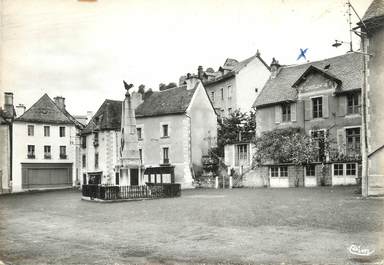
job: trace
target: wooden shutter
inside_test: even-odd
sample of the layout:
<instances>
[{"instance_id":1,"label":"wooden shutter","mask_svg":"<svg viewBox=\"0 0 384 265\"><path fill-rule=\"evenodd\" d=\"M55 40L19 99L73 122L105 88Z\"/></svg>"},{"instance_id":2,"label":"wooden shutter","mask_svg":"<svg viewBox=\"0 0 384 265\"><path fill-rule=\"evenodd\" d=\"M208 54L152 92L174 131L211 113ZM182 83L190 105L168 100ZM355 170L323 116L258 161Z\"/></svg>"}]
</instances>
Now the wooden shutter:
<instances>
[{"instance_id":1,"label":"wooden shutter","mask_svg":"<svg viewBox=\"0 0 384 265\"><path fill-rule=\"evenodd\" d=\"M308 99L304 100L304 105L305 111L304 116L305 120L311 120L312 118L312 101L311 99Z\"/></svg>"},{"instance_id":2,"label":"wooden shutter","mask_svg":"<svg viewBox=\"0 0 384 265\"><path fill-rule=\"evenodd\" d=\"M322 109L322 113L324 118L328 118L329 116L329 96L327 95L323 96L322 97L322 102L323 100Z\"/></svg>"},{"instance_id":3,"label":"wooden shutter","mask_svg":"<svg viewBox=\"0 0 384 265\"><path fill-rule=\"evenodd\" d=\"M282 119L282 107L280 105L276 105L275 108L275 123L281 123Z\"/></svg>"},{"instance_id":4,"label":"wooden shutter","mask_svg":"<svg viewBox=\"0 0 384 265\"><path fill-rule=\"evenodd\" d=\"M347 97L345 96L339 96L338 99L337 116L342 117L346 115L347 111Z\"/></svg>"},{"instance_id":5,"label":"wooden shutter","mask_svg":"<svg viewBox=\"0 0 384 265\"><path fill-rule=\"evenodd\" d=\"M337 143L339 152L345 154L346 152L346 136L345 129L343 128L339 129L337 129Z\"/></svg>"},{"instance_id":6,"label":"wooden shutter","mask_svg":"<svg viewBox=\"0 0 384 265\"><path fill-rule=\"evenodd\" d=\"M292 122L296 122L297 120L296 114L297 110L296 112L297 108L297 104L295 103L293 103L290 105L291 109L291 120Z\"/></svg>"}]
</instances>

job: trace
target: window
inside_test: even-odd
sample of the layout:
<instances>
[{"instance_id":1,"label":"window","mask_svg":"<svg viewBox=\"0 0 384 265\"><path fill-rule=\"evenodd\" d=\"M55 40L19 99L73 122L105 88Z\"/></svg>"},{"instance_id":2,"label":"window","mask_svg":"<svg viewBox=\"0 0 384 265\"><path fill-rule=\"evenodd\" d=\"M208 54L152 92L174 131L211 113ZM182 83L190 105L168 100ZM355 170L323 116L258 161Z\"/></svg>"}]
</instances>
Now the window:
<instances>
[{"instance_id":1,"label":"window","mask_svg":"<svg viewBox=\"0 0 384 265\"><path fill-rule=\"evenodd\" d=\"M323 116L322 109L322 97L318 97L316 98L312 98L312 106L313 106L312 110L313 114L313 118L321 118Z\"/></svg>"},{"instance_id":2,"label":"window","mask_svg":"<svg viewBox=\"0 0 384 265\"><path fill-rule=\"evenodd\" d=\"M221 100L224 100L224 88L221 88Z\"/></svg>"},{"instance_id":3,"label":"window","mask_svg":"<svg viewBox=\"0 0 384 265\"><path fill-rule=\"evenodd\" d=\"M237 167L240 163L243 164L244 162L248 162L248 145L246 144L241 144L236 146L237 148L236 159L237 157L236 162L235 160Z\"/></svg>"},{"instance_id":4,"label":"window","mask_svg":"<svg viewBox=\"0 0 384 265\"><path fill-rule=\"evenodd\" d=\"M231 99L232 97L232 87L230 84L228 87L228 99Z\"/></svg>"},{"instance_id":5,"label":"window","mask_svg":"<svg viewBox=\"0 0 384 265\"><path fill-rule=\"evenodd\" d=\"M139 149L139 156L140 162L142 165L143 162L142 149Z\"/></svg>"},{"instance_id":6,"label":"window","mask_svg":"<svg viewBox=\"0 0 384 265\"><path fill-rule=\"evenodd\" d=\"M279 176L278 171L278 167L271 167L271 177L278 177Z\"/></svg>"},{"instance_id":7,"label":"window","mask_svg":"<svg viewBox=\"0 0 384 265\"><path fill-rule=\"evenodd\" d=\"M343 168L344 164L334 164L334 176L343 176Z\"/></svg>"},{"instance_id":8,"label":"window","mask_svg":"<svg viewBox=\"0 0 384 265\"><path fill-rule=\"evenodd\" d=\"M315 165L307 165L306 168L306 176L315 176Z\"/></svg>"},{"instance_id":9,"label":"window","mask_svg":"<svg viewBox=\"0 0 384 265\"><path fill-rule=\"evenodd\" d=\"M86 166L86 156L84 153L82 156L82 168L85 168Z\"/></svg>"},{"instance_id":10,"label":"window","mask_svg":"<svg viewBox=\"0 0 384 265\"><path fill-rule=\"evenodd\" d=\"M86 136L84 135L82 136L81 137L81 146L82 148L86 148Z\"/></svg>"},{"instance_id":11,"label":"window","mask_svg":"<svg viewBox=\"0 0 384 265\"><path fill-rule=\"evenodd\" d=\"M346 140L347 154L350 155L359 155L360 153L360 128L350 128L346 129Z\"/></svg>"},{"instance_id":12,"label":"window","mask_svg":"<svg viewBox=\"0 0 384 265\"><path fill-rule=\"evenodd\" d=\"M354 93L356 94L351 94L347 96L347 114L356 114L360 113L360 107L359 98L359 94L358 94Z\"/></svg>"},{"instance_id":13,"label":"window","mask_svg":"<svg viewBox=\"0 0 384 265\"><path fill-rule=\"evenodd\" d=\"M168 147L164 147L163 150L163 164L169 164L169 149Z\"/></svg>"},{"instance_id":14,"label":"window","mask_svg":"<svg viewBox=\"0 0 384 265\"><path fill-rule=\"evenodd\" d=\"M44 158L46 159L50 159L51 157L51 146L44 146Z\"/></svg>"},{"instance_id":15,"label":"window","mask_svg":"<svg viewBox=\"0 0 384 265\"><path fill-rule=\"evenodd\" d=\"M317 146L319 151L318 157L318 161L323 161L326 159L325 148L325 130L323 129L319 130L312 130L311 132L311 136L313 140L317 142Z\"/></svg>"},{"instance_id":16,"label":"window","mask_svg":"<svg viewBox=\"0 0 384 265\"><path fill-rule=\"evenodd\" d=\"M99 154L97 153L95 153L94 162L95 169L97 169L99 166Z\"/></svg>"},{"instance_id":17,"label":"window","mask_svg":"<svg viewBox=\"0 0 384 265\"><path fill-rule=\"evenodd\" d=\"M283 104L282 107L282 120L283 122L287 122L291 121L291 108L290 104Z\"/></svg>"},{"instance_id":18,"label":"window","mask_svg":"<svg viewBox=\"0 0 384 265\"><path fill-rule=\"evenodd\" d=\"M120 176L119 178L119 172L116 172L115 175L115 185L119 185L119 180Z\"/></svg>"},{"instance_id":19,"label":"window","mask_svg":"<svg viewBox=\"0 0 384 265\"><path fill-rule=\"evenodd\" d=\"M162 137L169 137L168 124L163 124L162 127Z\"/></svg>"},{"instance_id":20,"label":"window","mask_svg":"<svg viewBox=\"0 0 384 265\"><path fill-rule=\"evenodd\" d=\"M94 140L93 144L96 148L99 144L99 137L98 132L95 132L94 135Z\"/></svg>"},{"instance_id":21,"label":"window","mask_svg":"<svg viewBox=\"0 0 384 265\"><path fill-rule=\"evenodd\" d=\"M278 177L287 178L288 176L288 167L286 166L279 166L281 167L276 166L272 166L270 169L270 176L273 177Z\"/></svg>"},{"instance_id":22,"label":"window","mask_svg":"<svg viewBox=\"0 0 384 265\"><path fill-rule=\"evenodd\" d=\"M35 157L35 146L33 145L28 145L27 149L28 153L27 151L27 157L31 159L34 159Z\"/></svg>"},{"instance_id":23,"label":"window","mask_svg":"<svg viewBox=\"0 0 384 265\"><path fill-rule=\"evenodd\" d=\"M27 129L28 127L28 136L34 136L34 125L28 125Z\"/></svg>"},{"instance_id":24,"label":"window","mask_svg":"<svg viewBox=\"0 0 384 265\"><path fill-rule=\"evenodd\" d=\"M59 136L61 137L65 137L65 127L59 127Z\"/></svg>"},{"instance_id":25,"label":"window","mask_svg":"<svg viewBox=\"0 0 384 265\"><path fill-rule=\"evenodd\" d=\"M351 176L356 176L356 164L354 163L347 163L346 166L346 175Z\"/></svg>"},{"instance_id":26,"label":"window","mask_svg":"<svg viewBox=\"0 0 384 265\"><path fill-rule=\"evenodd\" d=\"M66 150L66 146L60 146L60 158L62 159L66 159L67 157Z\"/></svg>"},{"instance_id":27,"label":"window","mask_svg":"<svg viewBox=\"0 0 384 265\"><path fill-rule=\"evenodd\" d=\"M49 137L50 135L50 126L44 126L44 135L45 137Z\"/></svg>"},{"instance_id":28,"label":"window","mask_svg":"<svg viewBox=\"0 0 384 265\"><path fill-rule=\"evenodd\" d=\"M141 140L142 140L142 128L136 128L137 132L138 139Z\"/></svg>"},{"instance_id":29,"label":"window","mask_svg":"<svg viewBox=\"0 0 384 265\"><path fill-rule=\"evenodd\" d=\"M287 166L284 166L280 167L280 177L288 177L288 173Z\"/></svg>"},{"instance_id":30,"label":"window","mask_svg":"<svg viewBox=\"0 0 384 265\"><path fill-rule=\"evenodd\" d=\"M215 95L214 92L211 92L211 99L214 103L215 99Z\"/></svg>"}]
</instances>

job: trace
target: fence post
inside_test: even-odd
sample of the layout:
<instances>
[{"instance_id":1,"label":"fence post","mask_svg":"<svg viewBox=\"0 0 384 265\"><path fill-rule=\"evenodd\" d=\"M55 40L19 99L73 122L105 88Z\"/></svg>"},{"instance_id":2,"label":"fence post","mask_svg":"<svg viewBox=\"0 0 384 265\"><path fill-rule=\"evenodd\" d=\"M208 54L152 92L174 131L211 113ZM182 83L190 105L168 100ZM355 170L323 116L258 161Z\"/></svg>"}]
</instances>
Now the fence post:
<instances>
[{"instance_id":1,"label":"fence post","mask_svg":"<svg viewBox=\"0 0 384 265\"><path fill-rule=\"evenodd\" d=\"M218 189L219 187L218 176L216 176L215 179L215 189Z\"/></svg>"},{"instance_id":2,"label":"fence post","mask_svg":"<svg viewBox=\"0 0 384 265\"><path fill-rule=\"evenodd\" d=\"M229 178L229 189L232 189L233 181L233 179L231 175Z\"/></svg>"}]
</instances>

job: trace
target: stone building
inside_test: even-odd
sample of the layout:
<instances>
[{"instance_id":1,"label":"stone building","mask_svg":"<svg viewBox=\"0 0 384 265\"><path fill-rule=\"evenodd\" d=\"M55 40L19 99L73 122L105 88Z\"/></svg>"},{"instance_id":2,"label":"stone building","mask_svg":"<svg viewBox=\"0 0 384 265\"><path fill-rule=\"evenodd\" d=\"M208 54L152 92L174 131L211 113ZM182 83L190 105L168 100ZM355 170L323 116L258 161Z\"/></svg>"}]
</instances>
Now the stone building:
<instances>
[{"instance_id":1,"label":"stone building","mask_svg":"<svg viewBox=\"0 0 384 265\"><path fill-rule=\"evenodd\" d=\"M122 101L105 100L82 133L82 147L81 151L82 163L82 183L106 183L126 185L138 185L146 183L167 183L171 182L180 183L183 189L193 187L193 176L199 173L202 169L202 156L208 153L208 149L214 145L217 132L217 118L212 105L201 82L195 77L186 80L186 85L154 93L142 99L141 94L133 92L130 97L134 108L139 155L140 162L145 168L143 179L123 183L120 174L121 147Z\"/></svg>"},{"instance_id":2,"label":"stone building","mask_svg":"<svg viewBox=\"0 0 384 265\"><path fill-rule=\"evenodd\" d=\"M295 168L289 164L279 164L273 161L268 165L257 169L248 179L257 178L262 179L263 185L268 185L272 187L315 186L322 184L331 185L341 185L356 184L358 178L361 174L361 154L360 150L361 120L360 108L361 104L362 69L362 55L352 52L343 55L319 61L297 65L282 66L274 59L271 65L271 75L254 104L256 108L256 135L279 128L298 127L304 129L305 133L312 136L316 140L326 137L337 144L337 157L344 157L336 160L325 153L318 155L327 157L327 164L314 163L302 168Z\"/></svg>"},{"instance_id":3,"label":"stone building","mask_svg":"<svg viewBox=\"0 0 384 265\"><path fill-rule=\"evenodd\" d=\"M12 139L12 123L15 116L15 110L13 102L13 94L8 92L4 93L4 107L2 110L0 107L0 193L7 193L11 192L12 170L11 166L12 146L11 147Z\"/></svg>"},{"instance_id":4,"label":"stone building","mask_svg":"<svg viewBox=\"0 0 384 265\"><path fill-rule=\"evenodd\" d=\"M84 127L69 114L65 107L65 99L62 97L55 97L54 101L46 94L45 94L23 114L15 119L12 125L12 192L27 191L27 190L69 187L76 185L78 177L78 171L79 161L78 154L79 142L78 137L79 131Z\"/></svg>"},{"instance_id":5,"label":"stone building","mask_svg":"<svg viewBox=\"0 0 384 265\"><path fill-rule=\"evenodd\" d=\"M363 51L370 54L365 56L366 70L366 95L367 125L368 163L368 182L363 184L368 186L368 195L384 195L384 104L384 51L384 0L374 0L367 10L362 20L364 24L359 23L362 33L362 45Z\"/></svg>"}]
</instances>

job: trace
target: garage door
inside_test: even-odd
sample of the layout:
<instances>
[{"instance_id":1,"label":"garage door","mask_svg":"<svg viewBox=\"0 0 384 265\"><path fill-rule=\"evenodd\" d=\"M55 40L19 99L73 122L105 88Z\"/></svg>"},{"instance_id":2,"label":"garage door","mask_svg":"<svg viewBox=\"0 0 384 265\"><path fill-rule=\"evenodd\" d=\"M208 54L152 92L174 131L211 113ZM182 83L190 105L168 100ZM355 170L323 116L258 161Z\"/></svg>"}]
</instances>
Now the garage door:
<instances>
[{"instance_id":1,"label":"garage door","mask_svg":"<svg viewBox=\"0 0 384 265\"><path fill-rule=\"evenodd\" d=\"M24 189L31 189L35 188L64 187L72 185L72 164L22 164L23 178L22 185Z\"/></svg>"}]
</instances>

